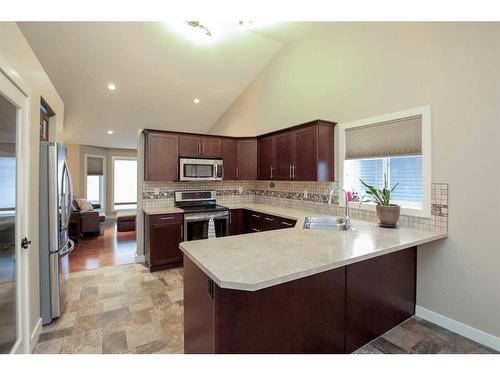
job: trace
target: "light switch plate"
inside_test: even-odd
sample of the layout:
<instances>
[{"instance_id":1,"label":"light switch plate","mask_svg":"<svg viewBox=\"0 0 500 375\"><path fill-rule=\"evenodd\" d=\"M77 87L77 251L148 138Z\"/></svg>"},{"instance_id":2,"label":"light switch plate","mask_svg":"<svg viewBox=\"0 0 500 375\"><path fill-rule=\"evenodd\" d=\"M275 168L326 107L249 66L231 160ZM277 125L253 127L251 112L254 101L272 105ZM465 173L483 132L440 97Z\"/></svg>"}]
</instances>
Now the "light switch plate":
<instances>
[{"instance_id":1,"label":"light switch plate","mask_svg":"<svg viewBox=\"0 0 500 375\"><path fill-rule=\"evenodd\" d=\"M303 192L304 198L306 198L307 200L308 196L308 190L304 190Z\"/></svg>"},{"instance_id":2,"label":"light switch plate","mask_svg":"<svg viewBox=\"0 0 500 375\"><path fill-rule=\"evenodd\" d=\"M159 195L160 189L158 188L154 188L154 194L155 196Z\"/></svg>"},{"instance_id":3,"label":"light switch plate","mask_svg":"<svg viewBox=\"0 0 500 375\"><path fill-rule=\"evenodd\" d=\"M239 186L238 190L240 195L241 193L242 195L243 190L242 186Z\"/></svg>"}]
</instances>

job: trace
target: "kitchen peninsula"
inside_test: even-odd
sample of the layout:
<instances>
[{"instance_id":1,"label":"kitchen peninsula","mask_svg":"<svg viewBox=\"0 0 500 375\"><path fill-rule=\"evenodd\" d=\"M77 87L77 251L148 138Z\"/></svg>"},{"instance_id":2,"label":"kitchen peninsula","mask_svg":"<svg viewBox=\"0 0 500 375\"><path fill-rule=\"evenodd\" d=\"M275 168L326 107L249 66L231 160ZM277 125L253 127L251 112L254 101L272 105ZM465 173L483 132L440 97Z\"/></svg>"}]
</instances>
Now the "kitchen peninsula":
<instances>
[{"instance_id":1,"label":"kitchen peninsula","mask_svg":"<svg viewBox=\"0 0 500 375\"><path fill-rule=\"evenodd\" d=\"M446 232L428 231L401 227L397 229L384 229L371 222L353 220L353 231L304 230L303 223L309 212L263 204L249 203L232 206L233 210L240 208L297 221L293 228L197 241L181 242L180 248L184 254L185 353L350 353L413 315L415 311L416 285L416 246L447 237Z\"/></svg>"}]
</instances>

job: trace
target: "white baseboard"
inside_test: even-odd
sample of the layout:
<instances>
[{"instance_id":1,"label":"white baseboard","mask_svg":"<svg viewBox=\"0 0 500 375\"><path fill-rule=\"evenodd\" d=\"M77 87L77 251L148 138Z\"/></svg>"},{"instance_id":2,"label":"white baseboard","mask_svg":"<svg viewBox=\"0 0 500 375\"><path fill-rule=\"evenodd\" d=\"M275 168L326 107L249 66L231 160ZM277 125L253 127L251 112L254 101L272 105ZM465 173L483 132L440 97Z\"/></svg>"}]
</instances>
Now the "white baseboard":
<instances>
[{"instance_id":1,"label":"white baseboard","mask_svg":"<svg viewBox=\"0 0 500 375\"><path fill-rule=\"evenodd\" d=\"M144 255L136 255L135 258L135 262L138 263L144 263L146 260Z\"/></svg>"},{"instance_id":2,"label":"white baseboard","mask_svg":"<svg viewBox=\"0 0 500 375\"><path fill-rule=\"evenodd\" d=\"M419 317L449 330L495 350L500 352L500 338L452 319L417 305L415 315Z\"/></svg>"},{"instance_id":3,"label":"white baseboard","mask_svg":"<svg viewBox=\"0 0 500 375\"><path fill-rule=\"evenodd\" d=\"M30 346L30 352L33 353L35 347L38 342L39 338L42 328L42 318L40 318L37 322L37 323L31 335Z\"/></svg>"}]
</instances>

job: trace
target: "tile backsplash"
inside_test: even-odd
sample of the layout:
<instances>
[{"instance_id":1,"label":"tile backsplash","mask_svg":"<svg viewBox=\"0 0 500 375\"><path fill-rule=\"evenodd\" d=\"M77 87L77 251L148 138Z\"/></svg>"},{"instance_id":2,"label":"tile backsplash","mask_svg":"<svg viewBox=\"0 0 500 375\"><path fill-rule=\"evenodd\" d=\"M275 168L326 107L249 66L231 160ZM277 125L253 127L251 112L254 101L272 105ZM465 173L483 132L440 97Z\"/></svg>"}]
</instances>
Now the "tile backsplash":
<instances>
[{"instance_id":1,"label":"tile backsplash","mask_svg":"<svg viewBox=\"0 0 500 375\"><path fill-rule=\"evenodd\" d=\"M309 182L287 181L240 181L180 182L143 182L143 208L170 207L174 205L174 192L181 190L216 190L219 204L242 203L263 203L338 215L342 215L344 208L338 205L338 195L334 196L334 203L330 208L327 204L329 191L339 184L335 182ZM448 184L442 183L433 183L431 198L431 218L423 218L412 216L402 215L400 219L400 225L429 230L433 229L446 231L448 226ZM359 209L351 208L350 214L352 218L376 222L377 218L375 212ZM159 194L154 194L155 188L159 189Z\"/></svg>"}]
</instances>

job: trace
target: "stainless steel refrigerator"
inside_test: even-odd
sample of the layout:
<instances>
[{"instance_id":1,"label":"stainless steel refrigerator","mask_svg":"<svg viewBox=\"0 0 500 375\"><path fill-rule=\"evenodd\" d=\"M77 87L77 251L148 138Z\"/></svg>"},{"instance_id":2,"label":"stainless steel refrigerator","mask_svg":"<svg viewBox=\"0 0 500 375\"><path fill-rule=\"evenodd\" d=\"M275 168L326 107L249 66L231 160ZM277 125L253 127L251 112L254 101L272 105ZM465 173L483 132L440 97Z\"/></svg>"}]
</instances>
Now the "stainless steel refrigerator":
<instances>
[{"instance_id":1,"label":"stainless steel refrigerator","mask_svg":"<svg viewBox=\"0 0 500 375\"><path fill-rule=\"evenodd\" d=\"M62 144L47 142L40 142L40 209L40 230L39 234L40 246L40 296L42 323L48 324L63 313L66 304L68 263L68 255L74 248L74 242L69 238L68 231L69 222L72 209L73 193L71 178L66 158L67 154L66 149Z\"/></svg>"}]
</instances>

